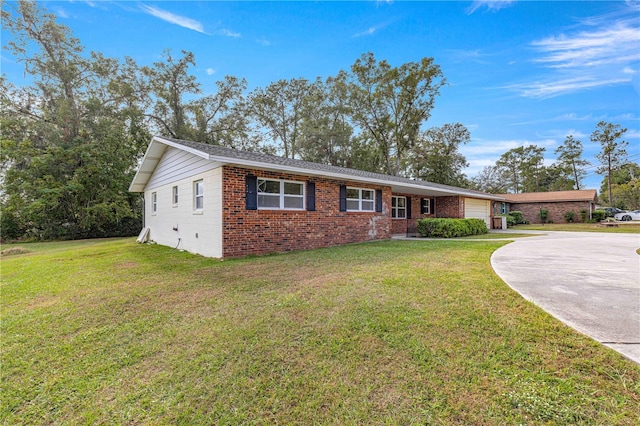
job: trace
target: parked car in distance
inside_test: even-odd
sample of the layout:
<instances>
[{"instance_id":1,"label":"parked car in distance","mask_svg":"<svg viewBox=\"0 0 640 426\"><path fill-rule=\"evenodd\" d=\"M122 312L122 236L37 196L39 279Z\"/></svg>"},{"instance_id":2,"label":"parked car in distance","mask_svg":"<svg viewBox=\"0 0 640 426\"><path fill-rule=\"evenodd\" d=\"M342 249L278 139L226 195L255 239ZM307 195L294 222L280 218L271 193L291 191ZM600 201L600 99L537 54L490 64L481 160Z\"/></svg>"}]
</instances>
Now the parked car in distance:
<instances>
[{"instance_id":1,"label":"parked car in distance","mask_svg":"<svg viewBox=\"0 0 640 426\"><path fill-rule=\"evenodd\" d=\"M618 208L612 207L604 207L599 210L604 210L606 213L606 217L614 217L616 214L625 212L625 211Z\"/></svg>"},{"instance_id":2,"label":"parked car in distance","mask_svg":"<svg viewBox=\"0 0 640 426\"><path fill-rule=\"evenodd\" d=\"M635 211L624 212L618 213L613 216L617 220L623 221L640 220L640 210L633 210Z\"/></svg>"}]
</instances>

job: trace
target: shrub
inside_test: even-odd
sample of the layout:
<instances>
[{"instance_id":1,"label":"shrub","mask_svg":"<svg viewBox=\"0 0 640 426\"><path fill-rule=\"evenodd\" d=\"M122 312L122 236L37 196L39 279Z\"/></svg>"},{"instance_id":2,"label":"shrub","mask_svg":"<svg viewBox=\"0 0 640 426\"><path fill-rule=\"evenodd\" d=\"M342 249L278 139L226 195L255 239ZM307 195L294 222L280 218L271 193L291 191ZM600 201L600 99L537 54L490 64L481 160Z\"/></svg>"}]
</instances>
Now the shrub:
<instances>
[{"instance_id":1,"label":"shrub","mask_svg":"<svg viewBox=\"0 0 640 426\"><path fill-rule=\"evenodd\" d=\"M483 220L479 219L458 219L436 218L427 218L418 220L417 230L422 237L441 238L449 238L483 234L488 232L487 226Z\"/></svg>"},{"instance_id":2,"label":"shrub","mask_svg":"<svg viewBox=\"0 0 640 426\"><path fill-rule=\"evenodd\" d=\"M592 218L595 222L599 222L605 219L606 217L606 211L604 210L594 210L592 213Z\"/></svg>"},{"instance_id":3,"label":"shrub","mask_svg":"<svg viewBox=\"0 0 640 426\"><path fill-rule=\"evenodd\" d=\"M588 214L588 210L584 209L580 210L580 221L583 222L587 222L587 221L589 218Z\"/></svg>"},{"instance_id":4,"label":"shrub","mask_svg":"<svg viewBox=\"0 0 640 426\"><path fill-rule=\"evenodd\" d=\"M539 213L539 217L540 219L542 224L546 223L548 218L548 210L544 209L540 209Z\"/></svg>"},{"instance_id":5,"label":"shrub","mask_svg":"<svg viewBox=\"0 0 640 426\"><path fill-rule=\"evenodd\" d=\"M568 211L564 213L564 217L567 223L573 223L575 219L575 212L571 211Z\"/></svg>"},{"instance_id":6,"label":"shrub","mask_svg":"<svg viewBox=\"0 0 640 426\"><path fill-rule=\"evenodd\" d=\"M507 226L509 227L514 226L520 224L526 224L530 222L523 218L524 217L521 211L512 211L507 214Z\"/></svg>"}]
</instances>

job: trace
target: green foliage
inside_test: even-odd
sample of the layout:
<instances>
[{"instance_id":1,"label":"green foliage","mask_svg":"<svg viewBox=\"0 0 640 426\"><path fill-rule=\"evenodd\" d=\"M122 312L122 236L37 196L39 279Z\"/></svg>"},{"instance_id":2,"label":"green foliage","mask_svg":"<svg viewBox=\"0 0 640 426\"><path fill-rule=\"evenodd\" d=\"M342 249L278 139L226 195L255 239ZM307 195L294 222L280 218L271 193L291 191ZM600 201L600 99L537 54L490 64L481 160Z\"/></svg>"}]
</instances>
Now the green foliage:
<instances>
[{"instance_id":1,"label":"green foliage","mask_svg":"<svg viewBox=\"0 0 640 426\"><path fill-rule=\"evenodd\" d=\"M563 144L557 148L554 152L557 156L557 165L559 169L563 171L566 176L570 176L577 191L581 189L581 183L586 174L585 167L591 163L582 159L583 149L582 142L574 138L573 135L568 135ZM569 189L574 189L574 187L570 187Z\"/></svg>"},{"instance_id":2,"label":"green foliage","mask_svg":"<svg viewBox=\"0 0 640 426\"><path fill-rule=\"evenodd\" d=\"M528 221L524 219L522 212L518 211L510 211L507 215L507 222L508 226L512 226L522 224L526 224L529 222Z\"/></svg>"},{"instance_id":3,"label":"green foliage","mask_svg":"<svg viewBox=\"0 0 640 426\"><path fill-rule=\"evenodd\" d=\"M592 212L592 220L596 222L599 222L605 220L606 216L606 211L604 210L595 210L593 211Z\"/></svg>"},{"instance_id":4,"label":"green foliage","mask_svg":"<svg viewBox=\"0 0 640 426\"><path fill-rule=\"evenodd\" d=\"M621 139L628 130L618 125L602 121L598 123L596 130L591 134L591 141L600 144L602 150L595 156L601 162L601 166L597 168L597 173L608 176L608 186L607 190L608 196L608 201L611 205L615 205L615 200L613 196L613 173L621 167L626 164L627 158L626 146L629 145L627 141Z\"/></svg>"},{"instance_id":5,"label":"green foliage","mask_svg":"<svg viewBox=\"0 0 640 426\"><path fill-rule=\"evenodd\" d=\"M14 5L14 14L3 8L3 23L14 37L7 48L25 63L25 70L34 80L33 86L17 88L2 79L1 86L1 121L3 132L1 159L4 173L1 208L7 213L4 223L13 237L22 232L31 237L42 239L82 238L133 234L141 225L139 196L126 191L135 171L136 162L150 137L143 120L142 111L135 106L136 95L128 83L129 69L124 65L95 53L86 55L80 42L69 35L69 30L55 22L55 17L40 10L35 2L22 1Z\"/></svg>"},{"instance_id":6,"label":"green foliage","mask_svg":"<svg viewBox=\"0 0 640 426\"><path fill-rule=\"evenodd\" d=\"M564 215L565 221L568 223L573 223L575 220L575 212L573 211L568 211L564 213Z\"/></svg>"},{"instance_id":7,"label":"green foliage","mask_svg":"<svg viewBox=\"0 0 640 426\"><path fill-rule=\"evenodd\" d=\"M581 209L580 212L580 221L583 222L587 222L588 219L589 221L589 211L585 209Z\"/></svg>"},{"instance_id":8,"label":"green foliage","mask_svg":"<svg viewBox=\"0 0 640 426\"><path fill-rule=\"evenodd\" d=\"M547 222L548 216L548 210L544 209L540 209L539 212L539 217L541 221L543 224Z\"/></svg>"},{"instance_id":9,"label":"green foliage","mask_svg":"<svg viewBox=\"0 0 640 426\"><path fill-rule=\"evenodd\" d=\"M483 234L488 232L487 226L483 220L479 219L459 219L437 218L426 218L418 220L417 227L418 232L422 237L437 238L451 238L460 237Z\"/></svg>"},{"instance_id":10,"label":"green foliage","mask_svg":"<svg viewBox=\"0 0 640 426\"><path fill-rule=\"evenodd\" d=\"M382 172L392 175L403 174L405 162L409 157L412 145L418 136L419 129L429 117L440 88L446 83L442 71L432 58L423 58L418 62L408 62L398 67L393 67L385 60L377 60L372 52L364 54L352 65L349 77L349 105L352 112L352 119L383 158L384 168Z\"/></svg>"},{"instance_id":11,"label":"green foliage","mask_svg":"<svg viewBox=\"0 0 640 426\"><path fill-rule=\"evenodd\" d=\"M459 151L460 145L466 144L470 139L470 133L466 127L459 123L454 123L428 129L421 134L412 150L413 154L408 162L413 177L431 182L454 186L466 186L466 178L463 172L464 168L468 166L466 159Z\"/></svg>"}]
</instances>

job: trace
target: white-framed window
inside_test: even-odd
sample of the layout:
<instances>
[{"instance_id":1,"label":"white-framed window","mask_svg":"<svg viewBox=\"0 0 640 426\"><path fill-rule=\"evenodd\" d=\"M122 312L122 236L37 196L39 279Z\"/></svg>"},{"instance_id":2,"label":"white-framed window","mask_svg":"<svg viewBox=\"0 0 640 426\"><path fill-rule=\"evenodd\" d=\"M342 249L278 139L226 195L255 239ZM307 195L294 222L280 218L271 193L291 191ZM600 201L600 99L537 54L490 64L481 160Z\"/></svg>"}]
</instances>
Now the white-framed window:
<instances>
[{"instance_id":1,"label":"white-framed window","mask_svg":"<svg viewBox=\"0 0 640 426\"><path fill-rule=\"evenodd\" d=\"M204 185L203 180L198 180L193 183L194 193L194 211L202 211L204 204Z\"/></svg>"},{"instance_id":2,"label":"white-framed window","mask_svg":"<svg viewBox=\"0 0 640 426\"><path fill-rule=\"evenodd\" d=\"M373 212L375 208L375 192L374 190L359 188L347 187L346 191L347 199L347 211L368 211Z\"/></svg>"},{"instance_id":3,"label":"white-framed window","mask_svg":"<svg viewBox=\"0 0 640 426\"><path fill-rule=\"evenodd\" d=\"M281 209L300 210L304 209L304 185L302 182L279 180L258 178L257 183L257 197L259 209Z\"/></svg>"},{"instance_id":4,"label":"white-framed window","mask_svg":"<svg viewBox=\"0 0 640 426\"><path fill-rule=\"evenodd\" d=\"M173 186L172 189L172 202L174 206L178 205L178 186Z\"/></svg>"},{"instance_id":5,"label":"white-framed window","mask_svg":"<svg viewBox=\"0 0 640 426\"><path fill-rule=\"evenodd\" d=\"M397 219L405 219L406 217L407 205L407 201L406 197L400 196L392 196L392 208L391 210L392 214L392 218Z\"/></svg>"},{"instance_id":6,"label":"white-framed window","mask_svg":"<svg viewBox=\"0 0 640 426\"><path fill-rule=\"evenodd\" d=\"M421 206L421 213L424 214L431 214L430 208L431 206L431 200L427 198L422 198L421 201L422 205Z\"/></svg>"},{"instance_id":7,"label":"white-framed window","mask_svg":"<svg viewBox=\"0 0 640 426\"><path fill-rule=\"evenodd\" d=\"M157 193L155 192L154 191L151 195L151 204L152 214L156 214L157 212Z\"/></svg>"}]
</instances>

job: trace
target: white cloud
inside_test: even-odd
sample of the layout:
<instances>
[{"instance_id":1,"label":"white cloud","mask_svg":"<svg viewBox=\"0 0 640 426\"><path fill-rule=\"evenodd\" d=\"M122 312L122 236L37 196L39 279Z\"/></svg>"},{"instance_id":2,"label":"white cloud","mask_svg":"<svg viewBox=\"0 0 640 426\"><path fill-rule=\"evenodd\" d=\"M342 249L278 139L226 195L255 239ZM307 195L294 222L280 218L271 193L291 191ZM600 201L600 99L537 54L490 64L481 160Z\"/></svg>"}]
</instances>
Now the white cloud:
<instances>
[{"instance_id":1,"label":"white cloud","mask_svg":"<svg viewBox=\"0 0 640 426\"><path fill-rule=\"evenodd\" d=\"M55 12L58 17L63 18L69 18L69 16L68 14L63 8L59 7L57 8L55 8Z\"/></svg>"},{"instance_id":2,"label":"white cloud","mask_svg":"<svg viewBox=\"0 0 640 426\"><path fill-rule=\"evenodd\" d=\"M543 53L543 57L533 60L555 68L597 67L612 64L627 64L634 61L640 60L640 50L637 45L640 41L640 28L631 21L622 21L613 24L609 27L592 31L583 31L574 35L565 35L553 36L542 40L534 41L532 45Z\"/></svg>"},{"instance_id":3,"label":"white cloud","mask_svg":"<svg viewBox=\"0 0 640 426\"><path fill-rule=\"evenodd\" d=\"M199 21L186 17L175 14L167 11L143 4L140 4L140 8L146 13L150 15L170 23L189 29L205 34L207 34L204 30L202 25Z\"/></svg>"},{"instance_id":4,"label":"white cloud","mask_svg":"<svg viewBox=\"0 0 640 426\"><path fill-rule=\"evenodd\" d=\"M352 37L356 38L364 36L370 36L374 34L377 30L378 28L371 26L373 27L369 27L367 30L354 34Z\"/></svg>"},{"instance_id":5,"label":"white cloud","mask_svg":"<svg viewBox=\"0 0 640 426\"><path fill-rule=\"evenodd\" d=\"M474 13L476 11L481 8L485 8L491 11L497 11L506 7L512 4L516 0L476 0L468 7L466 11L469 15Z\"/></svg>"},{"instance_id":6,"label":"white cloud","mask_svg":"<svg viewBox=\"0 0 640 426\"><path fill-rule=\"evenodd\" d=\"M596 76L583 75L559 80L550 78L543 82L539 82L521 83L504 86L504 88L516 91L525 97L544 99L551 98L557 96L599 87L616 85L631 82L631 78L599 78Z\"/></svg>"},{"instance_id":7,"label":"white cloud","mask_svg":"<svg viewBox=\"0 0 640 426\"><path fill-rule=\"evenodd\" d=\"M222 29L221 31L220 29L220 34L227 37L236 38L240 38L241 36L241 34L236 32L233 32L227 29Z\"/></svg>"},{"instance_id":8,"label":"white cloud","mask_svg":"<svg viewBox=\"0 0 640 426\"><path fill-rule=\"evenodd\" d=\"M617 14L593 17L582 20L583 29L572 33L564 33L533 41L531 45L540 55L531 61L550 71L545 75L540 75L536 81L508 85L504 87L517 92L522 96L543 99L593 89L600 87L634 83L633 78L637 73L637 63L640 59L640 26L637 19Z\"/></svg>"},{"instance_id":9,"label":"white cloud","mask_svg":"<svg viewBox=\"0 0 640 426\"><path fill-rule=\"evenodd\" d=\"M216 70L212 68L207 68L206 71L207 75L211 76L212 75L216 72Z\"/></svg>"},{"instance_id":10,"label":"white cloud","mask_svg":"<svg viewBox=\"0 0 640 426\"><path fill-rule=\"evenodd\" d=\"M260 44L264 46L270 46L271 44L271 42L264 37L260 37L262 38L256 39L256 41L259 45Z\"/></svg>"}]
</instances>

